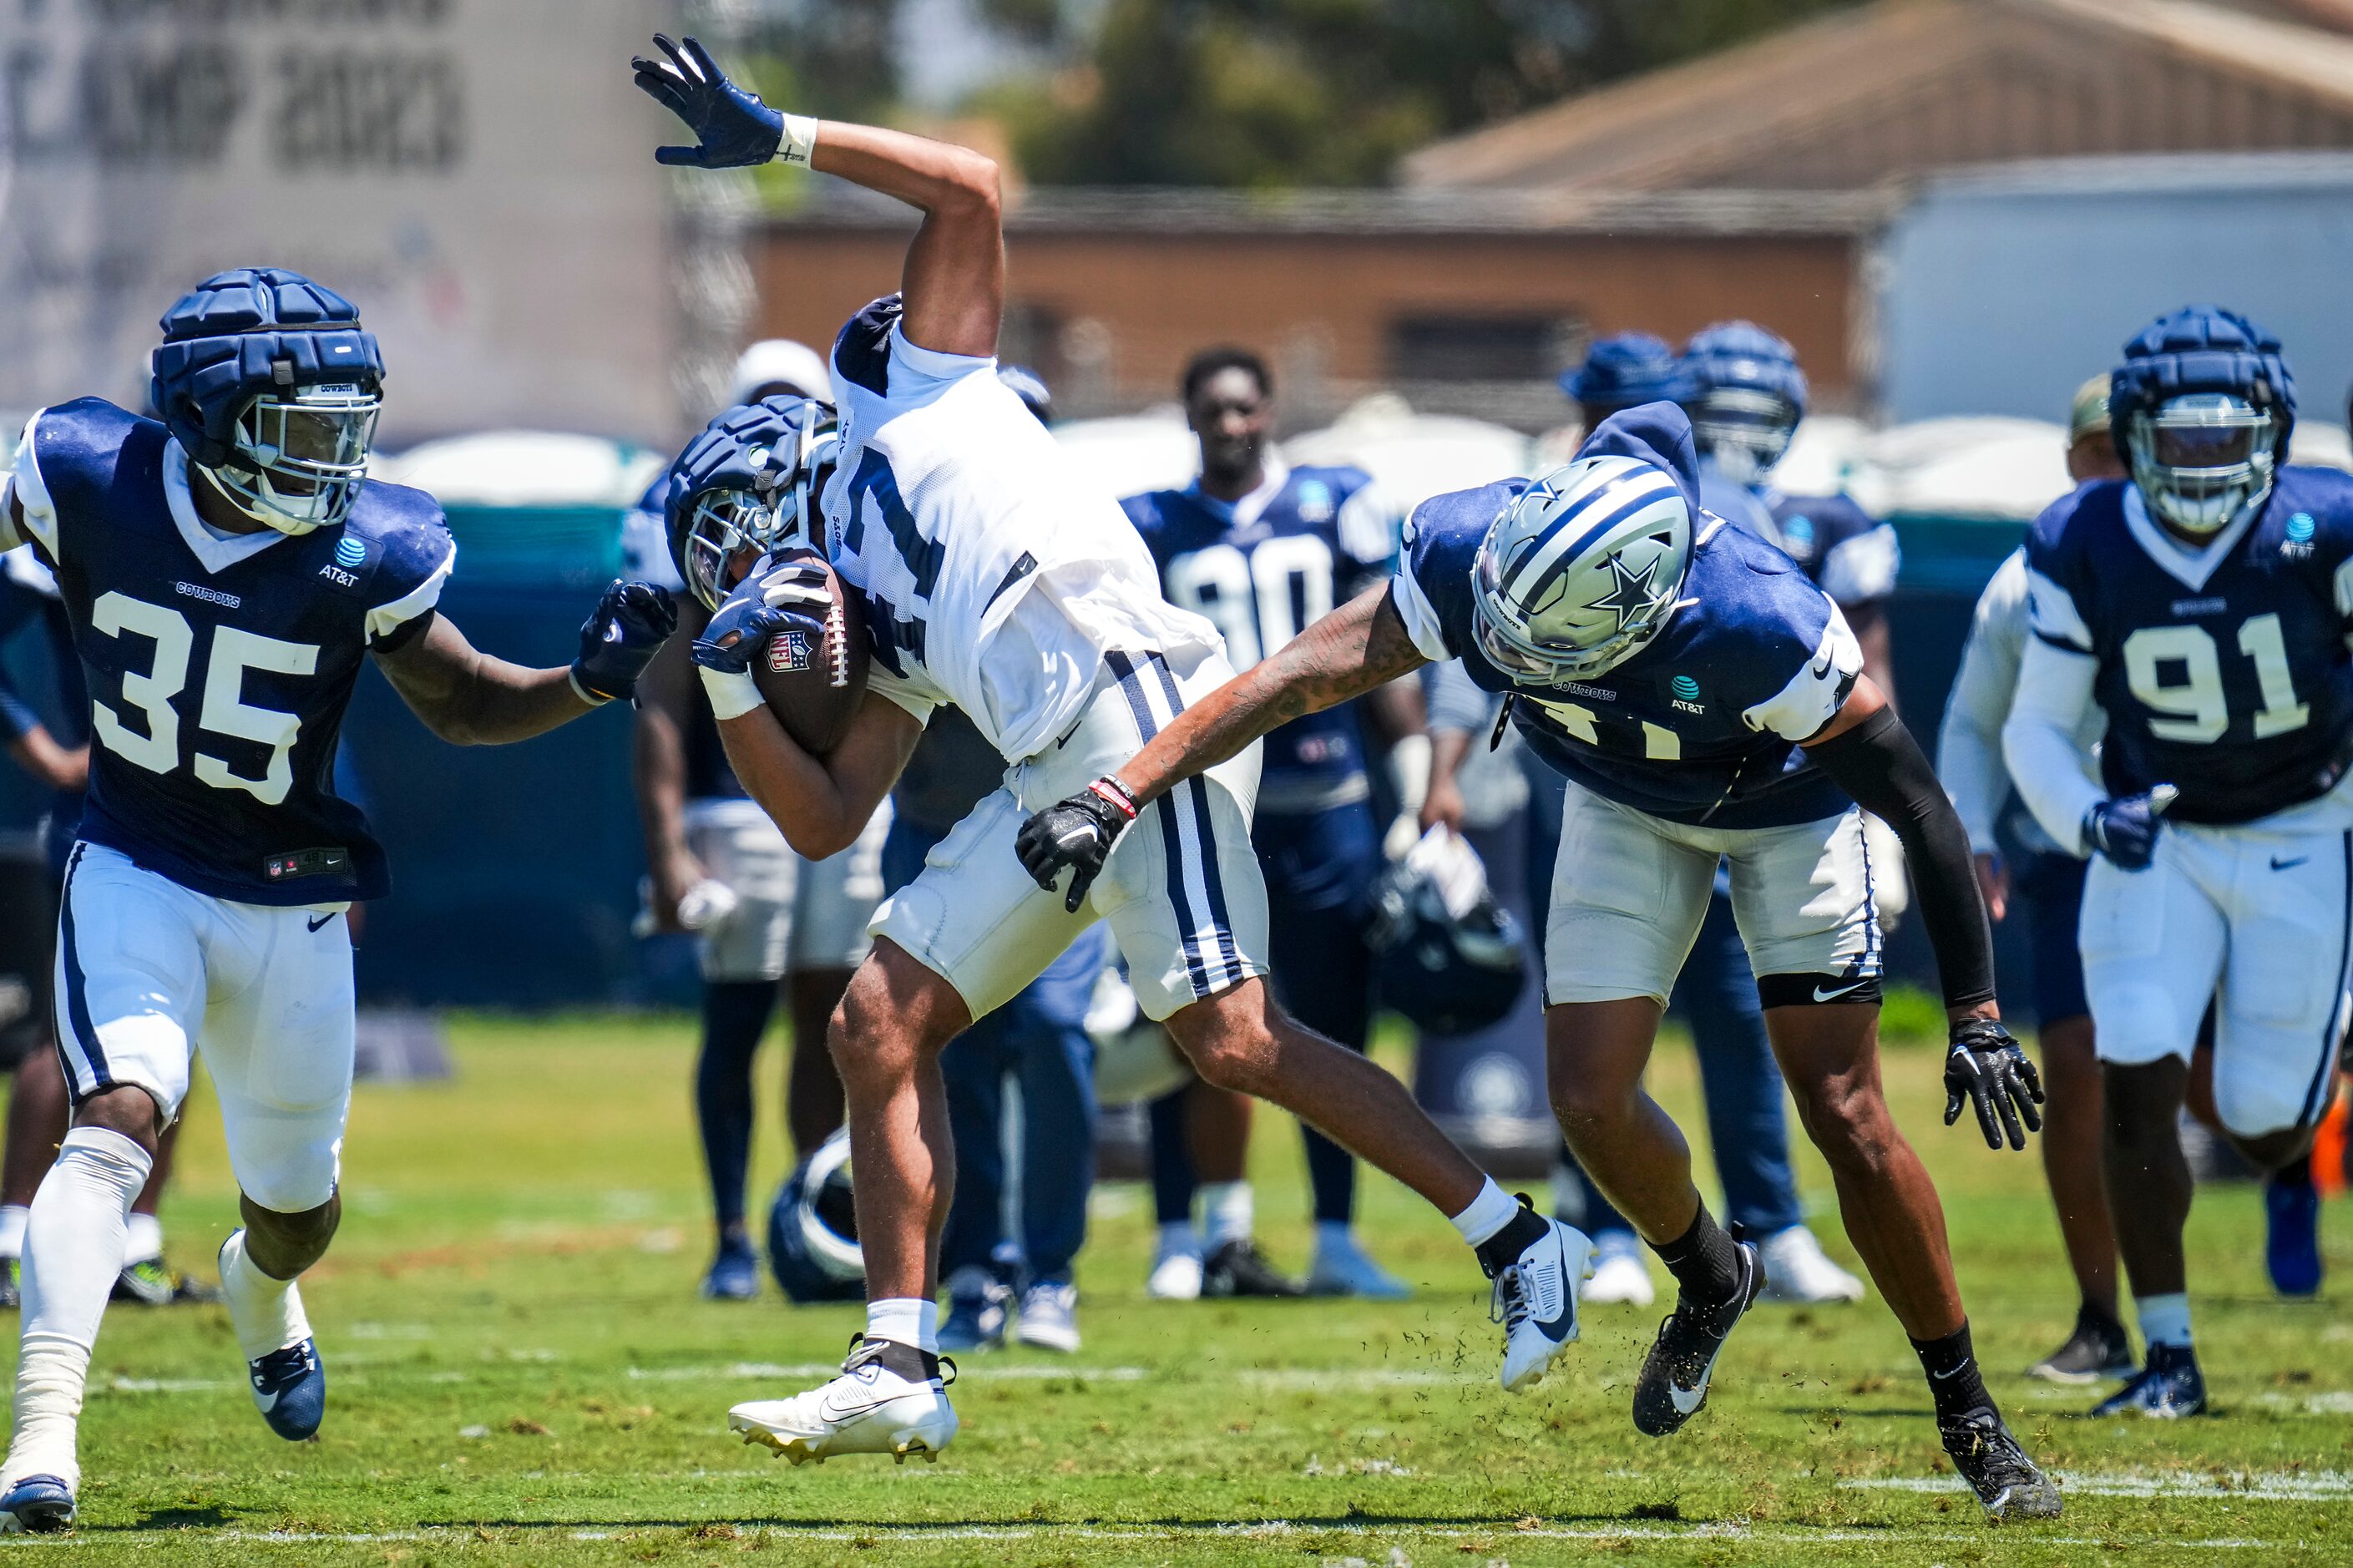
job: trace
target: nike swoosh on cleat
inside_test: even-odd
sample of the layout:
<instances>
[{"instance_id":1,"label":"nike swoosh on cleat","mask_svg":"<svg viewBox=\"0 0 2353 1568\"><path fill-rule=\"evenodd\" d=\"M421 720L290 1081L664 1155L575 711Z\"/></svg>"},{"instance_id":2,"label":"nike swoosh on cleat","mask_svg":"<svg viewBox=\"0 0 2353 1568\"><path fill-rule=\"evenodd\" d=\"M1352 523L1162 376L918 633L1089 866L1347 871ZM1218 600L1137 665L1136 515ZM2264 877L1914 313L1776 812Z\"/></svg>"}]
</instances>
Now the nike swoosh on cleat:
<instances>
[{"instance_id":1,"label":"nike swoosh on cleat","mask_svg":"<svg viewBox=\"0 0 2353 1568\"><path fill-rule=\"evenodd\" d=\"M259 1409L265 1414L271 1413L280 1397L278 1392L264 1393L256 1389L255 1399Z\"/></svg>"},{"instance_id":2,"label":"nike swoosh on cleat","mask_svg":"<svg viewBox=\"0 0 2353 1568\"><path fill-rule=\"evenodd\" d=\"M1671 1384L1669 1392L1672 1403L1678 1414L1687 1417L1697 1410L1705 1398L1705 1387L1688 1391Z\"/></svg>"},{"instance_id":3,"label":"nike swoosh on cleat","mask_svg":"<svg viewBox=\"0 0 2353 1568\"><path fill-rule=\"evenodd\" d=\"M1817 1003L1825 1003L1845 996L1869 984L1867 979L1826 991L1818 985L1812 992L1812 1000Z\"/></svg>"},{"instance_id":4,"label":"nike swoosh on cleat","mask_svg":"<svg viewBox=\"0 0 2353 1568\"><path fill-rule=\"evenodd\" d=\"M882 1398L854 1406L838 1405L829 1400L820 1402L819 1414L829 1421L841 1422L851 1420L880 1409L892 1402L892 1398Z\"/></svg>"}]
</instances>

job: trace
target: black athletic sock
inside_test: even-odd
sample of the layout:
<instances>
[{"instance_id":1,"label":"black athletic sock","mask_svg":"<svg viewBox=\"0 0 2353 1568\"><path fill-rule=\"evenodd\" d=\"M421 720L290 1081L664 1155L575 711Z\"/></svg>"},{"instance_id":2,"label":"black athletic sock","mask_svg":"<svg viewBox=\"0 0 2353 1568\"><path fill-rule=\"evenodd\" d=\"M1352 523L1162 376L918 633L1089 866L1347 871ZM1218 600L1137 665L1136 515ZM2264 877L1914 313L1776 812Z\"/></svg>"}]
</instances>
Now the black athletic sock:
<instances>
[{"instance_id":1,"label":"black athletic sock","mask_svg":"<svg viewBox=\"0 0 2353 1568\"><path fill-rule=\"evenodd\" d=\"M695 1075L696 1109L717 1222L723 1230L743 1226L745 1216L745 1183L754 1124L753 1062L778 992L775 982L707 982L704 994L702 1047Z\"/></svg>"},{"instance_id":2,"label":"black athletic sock","mask_svg":"<svg viewBox=\"0 0 2353 1568\"><path fill-rule=\"evenodd\" d=\"M1652 1248L1676 1279L1683 1294L1696 1304L1710 1305L1728 1300L1740 1287L1740 1261L1737 1245L1708 1211L1703 1200L1690 1226L1681 1237L1664 1244L1652 1244Z\"/></svg>"},{"instance_id":3,"label":"black athletic sock","mask_svg":"<svg viewBox=\"0 0 2353 1568\"><path fill-rule=\"evenodd\" d=\"M2284 1187L2309 1187L2314 1184L2309 1151L2272 1172L2268 1179L2269 1184Z\"/></svg>"},{"instance_id":4,"label":"black athletic sock","mask_svg":"<svg viewBox=\"0 0 2353 1568\"><path fill-rule=\"evenodd\" d=\"M1519 1206L1512 1218L1502 1230L1476 1247L1475 1252L1484 1271L1491 1279L1504 1268L1515 1263L1524 1251L1546 1234L1547 1222L1535 1211L1525 1194L1517 1194Z\"/></svg>"},{"instance_id":5,"label":"black athletic sock","mask_svg":"<svg viewBox=\"0 0 2353 1568\"><path fill-rule=\"evenodd\" d=\"M1198 1184L1188 1144L1186 1105L1190 1086L1151 1101L1148 1107L1151 1174L1156 1221L1161 1225L1190 1222Z\"/></svg>"},{"instance_id":6,"label":"black athletic sock","mask_svg":"<svg viewBox=\"0 0 2353 1568\"><path fill-rule=\"evenodd\" d=\"M1357 1163L1347 1150L1303 1122L1302 1128L1313 1197L1314 1218L1316 1222L1346 1225L1352 1221Z\"/></svg>"},{"instance_id":7,"label":"black athletic sock","mask_svg":"<svg viewBox=\"0 0 2353 1568\"><path fill-rule=\"evenodd\" d=\"M1967 1321L1951 1334L1936 1340L1910 1342L1926 1373L1939 1419L1957 1417L1976 1410L1992 1408L1993 1402L1984 1384L1974 1353L1970 1330Z\"/></svg>"}]
</instances>

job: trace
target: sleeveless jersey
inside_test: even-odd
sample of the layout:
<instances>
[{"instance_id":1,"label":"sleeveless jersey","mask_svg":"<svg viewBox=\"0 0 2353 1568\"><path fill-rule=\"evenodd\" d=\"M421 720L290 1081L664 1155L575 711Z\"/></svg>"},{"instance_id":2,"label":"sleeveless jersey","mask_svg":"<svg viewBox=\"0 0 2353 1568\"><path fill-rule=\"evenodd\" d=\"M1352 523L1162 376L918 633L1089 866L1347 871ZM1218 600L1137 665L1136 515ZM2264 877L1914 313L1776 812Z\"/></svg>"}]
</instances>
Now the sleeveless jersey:
<instances>
[{"instance_id":1,"label":"sleeveless jersey","mask_svg":"<svg viewBox=\"0 0 2353 1568\"><path fill-rule=\"evenodd\" d=\"M864 308L842 330L832 352L843 438L839 464L824 494L828 557L843 581L858 593L874 647L874 687L922 718L942 701L961 709L1006 760L1018 763L1053 743L1075 723L1096 689L1103 653L1115 650L1179 653L1217 646L1214 627L1162 600L1149 554L1111 496L1090 486L984 358L938 353L908 342L900 329L901 300L892 294ZM1019 610L1018 645L990 657Z\"/></svg>"},{"instance_id":2,"label":"sleeveless jersey","mask_svg":"<svg viewBox=\"0 0 2353 1568\"><path fill-rule=\"evenodd\" d=\"M97 399L82 399L37 414L17 455L13 481L29 536L54 571L88 689L94 745L80 834L198 893L254 905L293 906L379 898L390 889L385 858L359 809L332 793L339 729L364 655L400 645L427 624L456 553L438 505L423 492L369 480L343 524L292 538L271 531L222 538L200 522L188 489L187 458L163 426Z\"/></svg>"}]
</instances>

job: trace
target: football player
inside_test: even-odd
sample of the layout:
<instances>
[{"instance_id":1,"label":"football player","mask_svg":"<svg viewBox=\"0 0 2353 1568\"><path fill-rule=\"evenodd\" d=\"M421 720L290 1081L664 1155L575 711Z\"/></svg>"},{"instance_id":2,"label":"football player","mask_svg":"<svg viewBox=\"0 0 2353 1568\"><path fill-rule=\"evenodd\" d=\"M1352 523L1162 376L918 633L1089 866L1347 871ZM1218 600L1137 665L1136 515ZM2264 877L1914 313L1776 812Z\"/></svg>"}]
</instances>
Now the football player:
<instances>
[{"instance_id":1,"label":"football player","mask_svg":"<svg viewBox=\"0 0 2353 1568\"><path fill-rule=\"evenodd\" d=\"M1737 929L1727 871L1719 866L1706 917L1669 1000L1693 1031L1715 1164L1724 1184L1727 1218L1758 1238L1770 1299L1806 1303L1860 1300L1863 1284L1828 1258L1804 1221L1791 1162L1781 1074L1773 1058L1754 976ZM1676 358L1666 343L1646 333L1630 332L1597 342L1580 369L1565 382L1588 433L1612 414L1658 399L1687 395L1694 375L1705 372L1717 397L1730 378L1714 359ZM1653 1291L1641 1245L1632 1229L1588 1180L1587 1229L1594 1233L1599 1258L1588 1299L1650 1305ZM1701 504L1736 521L1744 514L1762 538L1778 539L1759 495L1728 478L1711 458L1704 435L1694 426L1701 451ZM1541 817L1549 826L1556 820L1558 784L1553 784ZM1544 846L1547 872L1557 849L1556 830Z\"/></svg>"},{"instance_id":2,"label":"football player","mask_svg":"<svg viewBox=\"0 0 2353 1568\"><path fill-rule=\"evenodd\" d=\"M2079 853L2052 839L2024 809L2004 810L2014 795L2000 742L2027 641L2027 563L2023 547L2001 563L1978 601L1939 735L1938 771L1969 836L1980 887L1992 920L2004 921L2014 900L2025 915L2032 956L2031 984L2048 1101L2040 1152L2080 1300L2074 1326L2063 1343L2029 1367L2029 1375L2066 1384L2129 1377L2136 1369L2118 1310L2116 1246L2105 1176L2101 1079L2077 938L2086 864ZM2072 404L2067 466L2078 484L2124 477L2108 432L2108 376L2103 373L2079 388ZM2105 722L2095 707L2087 705L2074 737L2082 757L2089 757ZM2014 868L2004 860L1998 830L2005 827L2022 855Z\"/></svg>"},{"instance_id":3,"label":"football player","mask_svg":"<svg viewBox=\"0 0 2353 1568\"><path fill-rule=\"evenodd\" d=\"M879 813L857 845L824 861L800 858L734 778L687 651L691 636L673 638L648 667L638 691L633 774L649 867L649 909L656 929L694 931L703 984L701 1047L694 1077L695 1108L717 1231L714 1256L700 1289L706 1299L746 1301L758 1294L759 1263L745 1220L745 1181L754 1127L754 1060L782 991L793 1030L784 1110L797 1162L808 1157L842 1124L841 1085L821 1044L829 1016L866 946L864 925L881 896L880 857L889 813ZM628 572L686 595L681 626L694 635L745 569L786 531L807 533L814 490L830 471L834 417L830 405L795 388L803 381L830 390L814 352L784 339L747 348L738 369L744 402L720 414L652 488L624 527Z\"/></svg>"},{"instance_id":4,"label":"football player","mask_svg":"<svg viewBox=\"0 0 2353 1568\"><path fill-rule=\"evenodd\" d=\"M1288 468L1270 447L1274 414L1272 378L1261 358L1242 349L1211 349L1190 361L1179 384L1188 424L1199 443L1201 475L1186 488L1134 495L1121 503L1151 550L1168 602L1204 616L1219 628L1229 663L1245 670L1392 567L1402 517L1368 474L1353 467ZM1251 835L1271 900L1270 960L1278 1000L1303 1025L1360 1053L1366 1048L1373 1015L1374 965L1365 936L1371 890L1385 864L1356 704L1346 704L1276 729L1268 738ZM1352 1231L1356 1166L1349 1153L1310 1127L1304 1129L1316 1239L1307 1293L1397 1300L1410 1293L1359 1247ZM1199 1265L1203 1295L1290 1294L1262 1289L1271 1268L1257 1255L1243 1217L1241 1234L1225 1236ZM1419 686L1409 681L1379 689L1366 699L1366 714L1389 742L1424 732ZM1158 1144L1185 1145L1178 1119L1187 1104L1222 1091L1200 1084L1155 1104L1155 1177L1166 1163ZM1163 1225L1155 1285L1171 1267L1171 1229L1189 1237L1190 1183L1165 1194L1155 1180ZM1239 1095L1238 1137L1248 1139L1248 1101ZM1212 1220L1233 1205L1212 1195Z\"/></svg>"},{"instance_id":5,"label":"football player","mask_svg":"<svg viewBox=\"0 0 2353 1568\"><path fill-rule=\"evenodd\" d=\"M699 144L659 151L666 163L746 165L778 158L842 176L920 209L898 291L856 312L832 350L845 447L825 500L828 554L860 604L875 649L872 681L842 743L820 759L796 746L759 697L746 667L775 632L809 626L826 591L789 563L746 579L694 646L736 773L803 854L830 855L853 840L893 783L936 706L959 707L1008 763L1007 784L976 807L875 916L875 944L836 1014L830 1044L846 1082L869 1323L838 1379L799 1396L738 1405L730 1426L797 1460L849 1452L936 1453L956 1432L936 1352L935 1246L953 1177L937 1053L957 1033L1019 992L1097 918L1109 921L1145 1013L1165 1022L1204 1079L1282 1103L1447 1212L1495 1279L1508 1388L1534 1382L1572 1337L1585 1239L1516 1204L1439 1132L1398 1080L1360 1056L1292 1024L1266 994L1267 899L1249 836L1259 761L1254 746L1148 809L1116 791L1089 796L1121 824L1145 819L1092 883L1062 893L1033 884L1014 851L1023 816L1099 778L1230 674L1211 624L1163 600L1149 554L1110 496L1090 488L994 370L1005 283L997 172L981 154L892 131L779 114L730 82L698 43L658 39L664 61L637 60L638 84L687 121Z\"/></svg>"},{"instance_id":6,"label":"football player","mask_svg":"<svg viewBox=\"0 0 2353 1568\"><path fill-rule=\"evenodd\" d=\"M1720 1228L1694 1186L1685 1143L1641 1084L1667 995L1704 917L1718 859L1730 858L1733 900L1766 1006L1767 1026L1804 1124L1831 1167L1850 1235L1920 1356L1946 1448L1990 1516L2054 1516L2060 1495L2012 1438L1982 1384L1951 1267L1938 1197L1883 1102L1875 1057L1882 948L1857 802L1893 822L1920 874L1949 1018L1947 1122L1971 1102L1989 1144L2023 1149L2040 1096L2031 1066L1998 1020L1989 940L1962 828L1926 763L1869 677L1839 610L1780 552L1701 509L1688 419L1665 402L1613 416L1588 441L1578 460L1539 481L1511 480L1431 499L1415 510L1400 570L1219 691L1202 694L1128 761L1024 827L1025 863L1041 879L1072 868L1082 888L1122 839L1125 802L1162 804L1279 722L1331 706L1430 661L1459 658L1478 685L1509 695L1509 713L1533 749L1570 779L1546 949L1550 1096L1579 1161L1659 1254L1681 1289L1635 1383L1633 1421L1647 1435L1673 1433L1704 1405L1722 1344L1764 1285L1757 1246Z\"/></svg>"},{"instance_id":7,"label":"football player","mask_svg":"<svg viewBox=\"0 0 2353 1568\"><path fill-rule=\"evenodd\" d=\"M262 268L218 273L171 306L153 357L153 420L90 397L39 411L26 426L0 508L0 548L29 541L58 578L91 704L90 786L62 892L57 987L60 1045L75 1107L72 1123L31 1207L24 1261L22 1339L0 1530L53 1531L71 1525L78 1484L76 1431L91 1347L124 1251L125 1215L186 1092L196 1049L209 1059L245 1220L219 1252L222 1286L255 1402L270 1430L292 1441L311 1436L323 1416L325 1377L294 1280L323 1253L340 1219L337 1177L355 1042L348 907L388 890L385 856L358 810L329 792L340 725L360 670L370 656L427 729L458 744L522 741L623 697L673 622L665 594L615 582L582 629L580 655L569 668L528 669L479 653L436 607L456 552L438 508L426 494L364 478L385 373L376 343L348 300L295 273Z\"/></svg>"},{"instance_id":8,"label":"football player","mask_svg":"<svg viewBox=\"0 0 2353 1568\"><path fill-rule=\"evenodd\" d=\"M59 733L52 734L36 705L0 672L0 734L12 759L50 794L38 835L49 878L43 910L24 911L11 928L41 932L39 951L26 959L31 998L24 1018L1 1035L14 1058L5 1154L0 1154L0 1308L18 1306L24 1238L31 1200L69 1124L70 1103L55 1046L48 972L55 967L56 898L79 817L89 773L88 706L70 626L53 575L26 543L0 556L0 643L23 626L37 626L45 641L58 700ZM180 1129L176 1121L161 1139L150 1180L131 1206L125 1258L111 1299L150 1305L216 1300L211 1288L171 1271L164 1258L164 1232L157 1214Z\"/></svg>"},{"instance_id":9,"label":"football player","mask_svg":"<svg viewBox=\"0 0 2353 1568\"><path fill-rule=\"evenodd\" d=\"M2111 381L2110 431L2131 478L2086 485L2045 510L2028 539L2031 641L2002 742L2013 780L2045 830L2063 847L2091 856L2079 935L2106 1100L2107 1176L2117 1240L2147 1347L2143 1370L2097 1411L2180 1417L2203 1409L2206 1393L2192 1345L2182 1234L2194 1187L2175 1129L2202 1014L2214 1003L2213 1104L2230 1142L2266 1173L2305 1155L2333 1094L2353 944L2353 790L2341 786L2353 748L2353 480L2334 470L2284 465L2295 414L2295 384L2277 340L2235 311L2196 305L2158 319L2128 342ZM2073 738L2094 704L2107 721L2097 782L2085 773Z\"/></svg>"}]
</instances>

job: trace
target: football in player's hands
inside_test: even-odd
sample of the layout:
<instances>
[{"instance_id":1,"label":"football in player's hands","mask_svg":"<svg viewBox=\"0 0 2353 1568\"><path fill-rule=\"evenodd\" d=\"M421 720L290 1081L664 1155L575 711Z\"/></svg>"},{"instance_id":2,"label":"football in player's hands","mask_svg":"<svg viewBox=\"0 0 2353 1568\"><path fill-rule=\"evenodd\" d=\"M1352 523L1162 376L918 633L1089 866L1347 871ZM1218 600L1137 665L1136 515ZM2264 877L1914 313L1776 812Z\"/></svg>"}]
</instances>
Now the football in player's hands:
<instances>
[{"instance_id":1,"label":"football in player's hands","mask_svg":"<svg viewBox=\"0 0 2353 1568\"><path fill-rule=\"evenodd\" d=\"M820 552L794 546L763 558L714 619L698 647L730 637L748 637L755 644L735 667L748 671L773 715L797 744L814 756L828 755L845 736L864 693L871 668L871 647L846 589ZM722 625L740 605L754 613L739 629Z\"/></svg>"}]
</instances>

